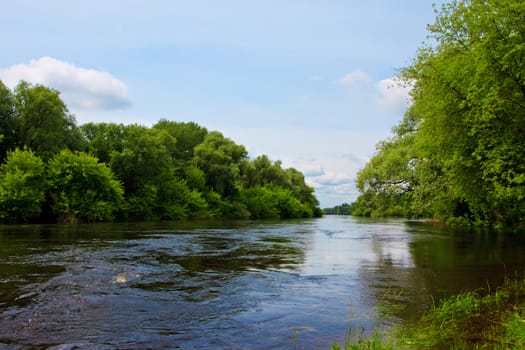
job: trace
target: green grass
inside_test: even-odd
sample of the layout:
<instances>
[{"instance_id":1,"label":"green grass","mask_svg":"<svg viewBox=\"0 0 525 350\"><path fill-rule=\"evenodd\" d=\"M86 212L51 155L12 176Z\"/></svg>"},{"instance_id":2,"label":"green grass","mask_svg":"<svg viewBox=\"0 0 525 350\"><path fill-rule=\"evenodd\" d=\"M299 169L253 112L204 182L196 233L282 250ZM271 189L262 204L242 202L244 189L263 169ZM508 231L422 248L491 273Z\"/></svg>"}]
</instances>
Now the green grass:
<instances>
[{"instance_id":1,"label":"green grass","mask_svg":"<svg viewBox=\"0 0 525 350\"><path fill-rule=\"evenodd\" d=\"M417 322L396 329L383 332L376 331L370 338L348 337L344 345L334 344L330 350L344 350L371 349L378 350L401 349L525 349L525 280L506 280L504 285L494 291L490 289L464 293L442 301L437 305L433 305L427 313Z\"/></svg>"}]
</instances>

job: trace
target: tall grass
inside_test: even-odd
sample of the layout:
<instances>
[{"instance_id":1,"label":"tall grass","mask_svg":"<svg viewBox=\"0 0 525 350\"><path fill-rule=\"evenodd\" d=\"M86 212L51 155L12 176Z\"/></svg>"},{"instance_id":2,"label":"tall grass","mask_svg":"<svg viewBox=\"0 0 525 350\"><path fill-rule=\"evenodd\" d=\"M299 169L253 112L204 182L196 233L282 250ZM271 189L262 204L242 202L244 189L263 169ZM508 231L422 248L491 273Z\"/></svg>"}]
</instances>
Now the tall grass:
<instances>
[{"instance_id":1,"label":"tall grass","mask_svg":"<svg viewBox=\"0 0 525 350\"><path fill-rule=\"evenodd\" d=\"M491 288L463 293L434 304L417 322L392 330L382 332L376 331L369 339L347 337L345 344L334 344L330 350L370 349L379 350L402 349L525 349L525 280L516 279L506 280L503 286L492 291Z\"/></svg>"}]
</instances>

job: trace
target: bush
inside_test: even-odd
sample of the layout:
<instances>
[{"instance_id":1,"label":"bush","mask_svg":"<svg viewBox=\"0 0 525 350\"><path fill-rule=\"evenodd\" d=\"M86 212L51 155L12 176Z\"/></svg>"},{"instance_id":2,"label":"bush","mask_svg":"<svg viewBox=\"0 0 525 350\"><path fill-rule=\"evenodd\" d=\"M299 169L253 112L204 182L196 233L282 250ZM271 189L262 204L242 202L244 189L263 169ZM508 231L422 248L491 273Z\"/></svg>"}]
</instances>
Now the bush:
<instances>
[{"instance_id":1,"label":"bush","mask_svg":"<svg viewBox=\"0 0 525 350\"><path fill-rule=\"evenodd\" d=\"M97 158L83 153L74 153L68 150L63 150L50 161L47 174L49 181L49 196L51 200L51 210L59 221L66 222L86 221L90 222L101 221L111 221L114 217L114 213L121 208L123 192L121 185L115 178L110 168L103 163L99 163Z\"/></svg>"},{"instance_id":2,"label":"bush","mask_svg":"<svg viewBox=\"0 0 525 350\"><path fill-rule=\"evenodd\" d=\"M45 199L45 192L47 187L47 183L45 179L45 166L42 160L30 151L17 150L9 152L5 163L0 168L0 220L12 223L27 222L38 218L42 210L42 205Z\"/></svg>"}]
</instances>

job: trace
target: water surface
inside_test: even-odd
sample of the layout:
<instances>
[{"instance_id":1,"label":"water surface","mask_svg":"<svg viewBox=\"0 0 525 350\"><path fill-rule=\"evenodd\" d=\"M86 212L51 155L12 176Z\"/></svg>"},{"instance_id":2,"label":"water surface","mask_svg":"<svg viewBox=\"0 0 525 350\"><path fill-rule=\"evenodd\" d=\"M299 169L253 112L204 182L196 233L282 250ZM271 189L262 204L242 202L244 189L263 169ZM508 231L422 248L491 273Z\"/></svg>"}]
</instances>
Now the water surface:
<instances>
[{"instance_id":1,"label":"water surface","mask_svg":"<svg viewBox=\"0 0 525 350\"><path fill-rule=\"evenodd\" d=\"M521 274L525 267L524 242L520 237L448 231L438 227L400 220L377 221L345 217L329 216L321 219L277 222L183 223L147 223L64 226L56 225L0 226L0 348L111 349L116 348L195 349L327 349L335 341L342 342L348 329L366 334L380 324L387 325L411 321L434 300L460 291L501 284L505 275Z\"/></svg>"}]
</instances>

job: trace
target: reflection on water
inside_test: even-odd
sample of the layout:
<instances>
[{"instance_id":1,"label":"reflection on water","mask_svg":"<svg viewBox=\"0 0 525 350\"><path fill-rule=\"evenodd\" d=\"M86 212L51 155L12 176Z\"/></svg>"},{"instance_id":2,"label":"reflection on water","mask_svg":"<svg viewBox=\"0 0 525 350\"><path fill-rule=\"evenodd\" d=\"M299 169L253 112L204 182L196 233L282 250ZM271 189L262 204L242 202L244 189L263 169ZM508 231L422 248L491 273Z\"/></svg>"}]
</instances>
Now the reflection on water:
<instances>
[{"instance_id":1,"label":"reflection on water","mask_svg":"<svg viewBox=\"0 0 525 350\"><path fill-rule=\"evenodd\" d=\"M518 237L498 236L451 232L432 226L395 220L377 221L344 217L328 217L314 220L278 222L188 223L165 223L63 226L0 226L0 348L55 347L59 349L121 348L254 349L328 348L335 340L342 341L349 327L369 332L376 326L379 317L384 325L411 320L434 299L456 292L500 283L504 275L522 271L525 265L523 254L524 242Z\"/></svg>"}]
</instances>

